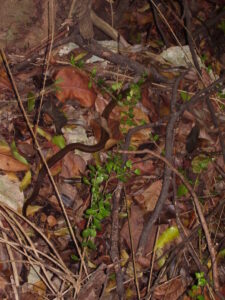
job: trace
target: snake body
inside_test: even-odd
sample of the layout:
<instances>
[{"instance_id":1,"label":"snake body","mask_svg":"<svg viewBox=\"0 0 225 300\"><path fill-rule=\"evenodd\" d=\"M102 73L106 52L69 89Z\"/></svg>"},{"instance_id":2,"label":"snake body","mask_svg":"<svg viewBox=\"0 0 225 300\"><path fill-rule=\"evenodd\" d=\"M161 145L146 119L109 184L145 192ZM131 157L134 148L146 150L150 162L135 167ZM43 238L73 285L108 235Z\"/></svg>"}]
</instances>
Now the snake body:
<instances>
[{"instance_id":1,"label":"snake body","mask_svg":"<svg viewBox=\"0 0 225 300\"><path fill-rule=\"evenodd\" d=\"M71 151L78 150L88 153L94 153L99 151L103 149L104 148L106 143L109 138L109 134L105 128L101 127L101 136L100 140L97 144L93 145L87 145L80 143L73 143L69 144L64 148L51 157L47 162L49 168L53 167L56 163L62 159L65 155ZM47 174L47 171L44 165L43 165L39 172L38 177L33 190L30 196L26 201L23 206L22 212L24 216L26 216L27 210L28 205L32 205L30 204L35 200L39 193L43 180ZM107 121L111 112L115 106L116 105L116 101L115 100L111 100L105 108L101 116L103 118Z\"/></svg>"}]
</instances>

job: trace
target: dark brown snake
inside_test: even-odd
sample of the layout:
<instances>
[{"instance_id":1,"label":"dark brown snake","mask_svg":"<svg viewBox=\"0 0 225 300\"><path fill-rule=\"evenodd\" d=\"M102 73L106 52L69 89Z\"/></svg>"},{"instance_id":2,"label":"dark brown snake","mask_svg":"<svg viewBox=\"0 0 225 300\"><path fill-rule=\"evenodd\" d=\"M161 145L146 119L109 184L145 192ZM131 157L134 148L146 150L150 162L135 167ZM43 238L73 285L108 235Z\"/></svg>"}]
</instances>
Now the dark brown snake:
<instances>
[{"instance_id":1,"label":"dark brown snake","mask_svg":"<svg viewBox=\"0 0 225 300\"><path fill-rule=\"evenodd\" d=\"M100 140L97 144L93 145L87 145L80 143L73 143L69 144L64 148L51 157L47 162L49 169L53 166L64 157L67 153L71 151L78 150L88 153L92 153L97 152L101 150L105 147L105 145L109 138L109 135L107 131L102 127L101 128L101 138ZM22 212L24 216L26 216L27 208L37 197L42 184L43 180L47 174L47 171L44 165L43 165L39 172L37 180L32 193L28 199L26 201L23 206ZM101 116L103 118L107 121L110 114L116 104L116 101L112 100L111 100L107 106L105 108Z\"/></svg>"}]
</instances>

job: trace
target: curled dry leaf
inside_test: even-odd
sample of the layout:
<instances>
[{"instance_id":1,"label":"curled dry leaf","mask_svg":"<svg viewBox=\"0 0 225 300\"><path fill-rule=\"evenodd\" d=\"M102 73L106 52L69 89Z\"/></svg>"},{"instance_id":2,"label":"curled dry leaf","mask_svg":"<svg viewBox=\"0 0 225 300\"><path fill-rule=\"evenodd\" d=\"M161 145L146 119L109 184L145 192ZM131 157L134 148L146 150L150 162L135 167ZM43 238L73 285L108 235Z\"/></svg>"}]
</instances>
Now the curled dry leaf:
<instances>
[{"instance_id":1,"label":"curled dry leaf","mask_svg":"<svg viewBox=\"0 0 225 300\"><path fill-rule=\"evenodd\" d=\"M68 100L78 100L81 106L86 107L91 107L94 105L95 101L97 95L93 87L93 82L90 88L90 79L82 72L73 67L66 67L59 70L54 76L55 83L57 91L56 96L59 101L63 103Z\"/></svg>"},{"instance_id":2,"label":"curled dry leaf","mask_svg":"<svg viewBox=\"0 0 225 300\"><path fill-rule=\"evenodd\" d=\"M157 202L161 191L162 185L162 180L158 180L151 184L148 188L143 191L144 190L140 190L140 194L136 196L135 195L135 200L148 212L153 211Z\"/></svg>"}]
</instances>

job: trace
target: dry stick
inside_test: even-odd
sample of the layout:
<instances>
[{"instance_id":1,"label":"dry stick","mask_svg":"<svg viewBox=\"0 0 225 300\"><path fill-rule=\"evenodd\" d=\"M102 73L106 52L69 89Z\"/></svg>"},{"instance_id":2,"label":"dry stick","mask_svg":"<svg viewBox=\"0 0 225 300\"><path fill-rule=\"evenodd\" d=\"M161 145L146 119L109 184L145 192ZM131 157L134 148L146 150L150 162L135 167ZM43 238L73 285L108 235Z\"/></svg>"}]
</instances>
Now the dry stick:
<instances>
[{"instance_id":1,"label":"dry stick","mask_svg":"<svg viewBox=\"0 0 225 300\"><path fill-rule=\"evenodd\" d=\"M125 203L126 207L127 215L128 228L130 241L132 257L132 261L134 273L134 277L135 283L137 294L138 300L142 299L141 298L139 285L137 273L136 267L135 256L134 246L132 232L131 228L130 215L130 211L128 205L127 195L125 195Z\"/></svg>"},{"instance_id":2,"label":"dry stick","mask_svg":"<svg viewBox=\"0 0 225 300\"><path fill-rule=\"evenodd\" d=\"M123 187L123 183L119 182L116 188L115 192L113 196L112 219L111 240L111 257L114 267L116 275L117 290L118 296L120 300L124 299L124 295L123 278L119 256L120 258L119 251L119 211L121 194Z\"/></svg>"},{"instance_id":3,"label":"dry stick","mask_svg":"<svg viewBox=\"0 0 225 300\"><path fill-rule=\"evenodd\" d=\"M49 169L46 161L41 150L41 148L36 138L33 130L28 118L22 102L15 82L13 76L9 67L8 62L3 49L1 49L0 52L3 60L10 79L14 92L18 101L19 106L22 112L29 130L31 134L37 148L37 150L46 169L48 173L48 175L53 186L57 197L61 206L64 216L70 232L73 241L76 247L77 251L82 263L87 276L88 276L88 272L84 261L77 241L72 227L65 209L65 207L61 197L51 173L50 169Z\"/></svg>"},{"instance_id":4,"label":"dry stick","mask_svg":"<svg viewBox=\"0 0 225 300\"><path fill-rule=\"evenodd\" d=\"M161 192L153 213L145 227L142 232L137 252L137 255L143 255L146 242L147 239L150 234L150 230L154 222L156 221L166 199L167 199L170 182L171 170L167 164L165 167L163 178L163 183ZM173 144L174 140L173 133L175 124L178 118L176 118L176 113L177 112L172 112L170 119L167 126L166 132L165 153L165 157L170 163L172 162L172 158ZM183 73L176 81L173 88L172 92L171 107L172 111L176 110L175 109L175 106L178 86L182 78L184 77L185 73Z\"/></svg>"},{"instance_id":5,"label":"dry stick","mask_svg":"<svg viewBox=\"0 0 225 300\"><path fill-rule=\"evenodd\" d=\"M155 67L151 65L148 68L141 64L133 60L128 57L118 54L115 53L104 47L103 47L95 41L94 40L87 44L83 40L80 35L78 35L74 34L74 42L87 51L90 52L95 55L105 59L111 62L122 66L134 71L136 73L140 75L147 73L153 80L153 81L167 83L171 82L172 81L168 79L161 75Z\"/></svg>"},{"instance_id":6,"label":"dry stick","mask_svg":"<svg viewBox=\"0 0 225 300\"><path fill-rule=\"evenodd\" d=\"M54 285L52 284L48 274L44 265L42 265L42 270L46 278L46 281L40 274L39 276L43 281L49 289L50 290L53 292L56 292L56 289ZM35 255L39 260L39 256L36 248L35 248L33 243L29 236L26 236L26 238L30 245L32 246ZM22 231L21 228L22 228L21 223L20 225L16 219L14 219L14 221L19 229ZM8 217L2 212L1 213L1 214L7 221ZM8 222L11 227L11 224L9 220ZM11 217L11 215L9 212L9 217ZM15 233L16 235L16 232Z\"/></svg>"},{"instance_id":7,"label":"dry stick","mask_svg":"<svg viewBox=\"0 0 225 300\"><path fill-rule=\"evenodd\" d=\"M45 86L46 85L47 73L49 66L53 46L55 30L54 15L54 0L51 0L50 3L50 14L51 20L50 18L51 32L51 37L49 49L47 61L45 70L44 71L44 76L42 89L40 93L41 97L40 98L40 103L38 109L38 114L35 129L35 136L37 133L37 129L39 124L43 102ZM48 48L48 44L46 50L46 52Z\"/></svg>"},{"instance_id":8,"label":"dry stick","mask_svg":"<svg viewBox=\"0 0 225 300\"><path fill-rule=\"evenodd\" d=\"M155 6L154 6L150 0L149 0L150 4L151 8L152 6L154 20L156 25L156 29L157 28L162 39L164 44L165 44L166 48L170 47L169 46L169 43L166 36L165 35L162 29L161 25L159 21L158 15L158 11L157 11ZM158 0L156 0L155 3L156 6L158 7L160 5L160 1Z\"/></svg>"},{"instance_id":9,"label":"dry stick","mask_svg":"<svg viewBox=\"0 0 225 300\"><path fill-rule=\"evenodd\" d=\"M12 249L9 244L6 243L6 247L10 261L12 268L13 274L15 285L15 291L16 299L20 299L18 297L18 290L17 290L19 286L19 278L15 260L14 255L12 251ZM3 231L2 234L3 238L8 242L9 241L8 238L7 234ZM2 220L0 220L0 226L3 227Z\"/></svg>"}]
</instances>

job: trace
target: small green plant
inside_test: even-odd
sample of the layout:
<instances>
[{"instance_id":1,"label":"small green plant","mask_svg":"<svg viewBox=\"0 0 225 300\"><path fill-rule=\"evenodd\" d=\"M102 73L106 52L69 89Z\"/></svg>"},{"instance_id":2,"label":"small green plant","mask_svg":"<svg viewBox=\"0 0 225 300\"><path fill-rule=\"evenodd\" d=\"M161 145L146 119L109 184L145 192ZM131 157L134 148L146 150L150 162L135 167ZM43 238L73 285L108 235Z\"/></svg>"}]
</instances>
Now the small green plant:
<instances>
[{"instance_id":1,"label":"small green plant","mask_svg":"<svg viewBox=\"0 0 225 300\"><path fill-rule=\"evenodd\" d=\"M28 100L27 105L28 111L29 113L32 112L35 106L35 102L36 98L34 93L33 92L29 92L27 95L27 102Z\"/></svg>"},{"instance_id":2,"label":"small green plant","mask_svg":"<svg viewBox=\"0 0 225 300\"><path fill-rule=\"evenodd\" d=\"M122 96L120 94L118 97L118 103L120 106L125 108L125 110L121 112L121 124L126 125L129 127L133 126L142 125L143 125L143 121L140 121L139 125L134 119L134 108L138 102L141 98L141 86L144 82L144 78L142 78L136 83L131 84L129 89L126 94L125 100L121 101ZM126 129L123 129L123 133L126 133Z\"/></svg>"},{"instance_id":3,"label":"small green plant","mask_svg":"<svg viewBox=\"0 0 225 300\"><path fill-rule=\"evenodd\" d=\"M92 199L90 208L86 210L85 215L86 218L89 219L89 226L81 233L84 239L83 246L86 246L92 249L95 249L95 245L92 240L97 236L97 230L101 230L101 223L105 218L110 216L111 212L111 206L109 201L113 195L110 193L106 193L105 190L106 184L109 178L112 173L118 180L125 182L128 176L128 172L132 167L132 163L129 159L124 167L123 164L122 156L118 154L113 155L109 152L109 156L105 165L103 166L98 165L94 166L90 165L89 168L89 178L85 177L83 178L83 182L91 187ZM137 169L133 172L137 175L141 172Z\"/></svg>"},{"instance_id":4,"label":"small green plant","mask_svg":"<svg viewBox=\"0 0 225 300\"><path fill-rule=\"evenodd\" d=\"M181 99L185 102L189 101L191 98L191 96L187 93L189 92L183 91L180 92Z\"/></svg>"},{"instance_id":5,"label":"small green plant","mask_svg":"<svg viewBox=\"0 0 225 300\"><path fill-rule=\"evenodd\" d=\"M200 174L203 171L207 170L209 164L212 160L213 159L209 157L202 154L199 155L195 157L194 158L191 163L192 167L192 171L196 174Z\"/></svg>"},{"instance_id":6,"label":"small green plant","mask_svg":"<svg viewBox=\"0 0 225 300\"><path fill-rule=\"evenodd\" d=\"M178 187L177 192L177 196L179 197L186 196L188 192L188 190L184 184L180 184Z\"/></svg>"},{"instance_id":7,"label":"small green plant","mask_svg":"<svg viewBox=\"0 0 225 300\"><path fill-rule=\"evenodd\" d=\"M93 80L96 76L97 71L96 67L94 67L91 72L90 77L89 83L88 84L88 88L91 89L93 84Z\"/></svg>"},{"instance_id":8,"label":"small green plant","mask_svg":"<svg viewBox=\"0 0 225 300\"><path fill-rule=\"evenodd\" d=\"M81 69L84 67L84 62L83 57L87 55L86 54L85 52L83 53L82 53L77 56L76 57L72 54L70 58L70 63L71 65Z\"/></svg>"},{"instance_id":9,"label":"small green plant","mask_svg":"<svg viewBox=\"0 0 225 300\"><path fill-rule=\"evenodd\" d=\"M200 295L202 294L202 288L204 288L205 287L207 283L203 272L196 272L195 275L197 280L197 284L192 286L188 293L191 298L194 299L199 300L203 300L205 299L204 295Z\"/></svg>"}]
</instances>

